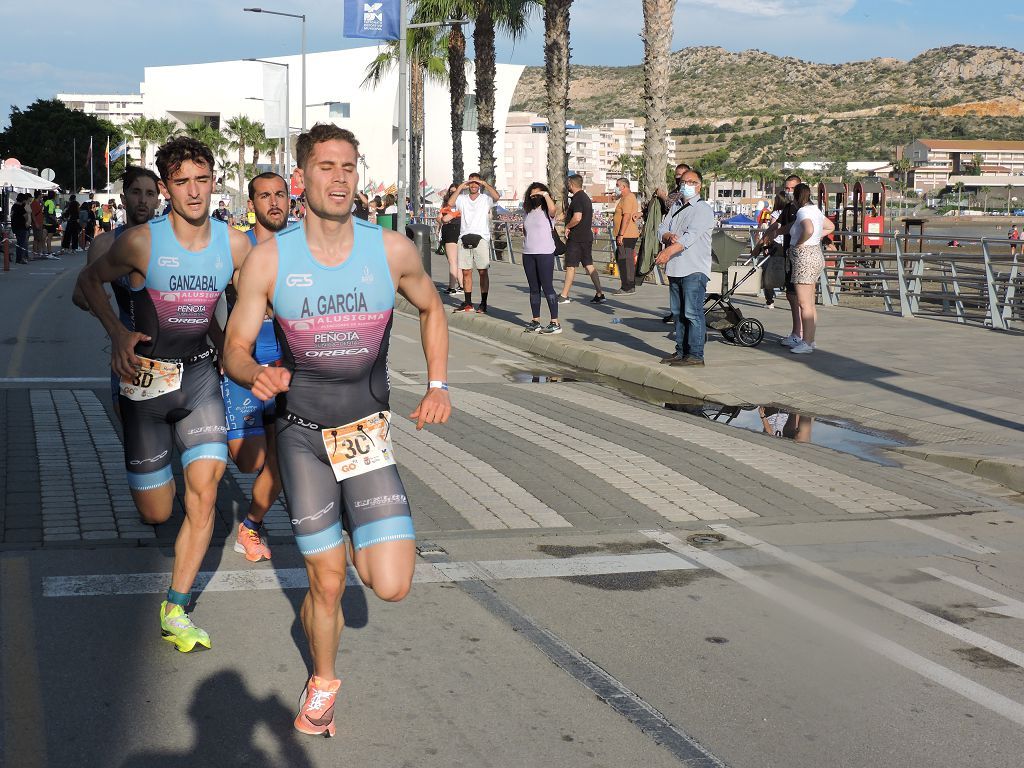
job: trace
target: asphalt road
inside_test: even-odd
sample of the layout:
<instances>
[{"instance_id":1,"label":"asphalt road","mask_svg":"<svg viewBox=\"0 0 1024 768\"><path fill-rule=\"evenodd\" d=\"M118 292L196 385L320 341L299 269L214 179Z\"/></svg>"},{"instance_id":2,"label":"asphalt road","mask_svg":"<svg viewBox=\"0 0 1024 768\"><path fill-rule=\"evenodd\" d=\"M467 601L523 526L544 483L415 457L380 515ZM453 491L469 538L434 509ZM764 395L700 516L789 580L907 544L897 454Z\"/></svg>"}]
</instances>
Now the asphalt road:
<instances>
[{"instance_id":1,"label":"asphalt road","mask_svg":"<svg viewBox=\"0 0 1024 768\"><path fill-rule=\"evenodd\" d=\"M675 766L1019 766L1024 748L1024 568L1024 505L993 484L894 455L904 466L885 466L819 447L753 434L643 402L604 385L583 381L518 383L536 376L574 374L495 343L453 333L450 380L456 413L450 424L421 433L398 424L396 448L423 548L413 592L402 604L383 604L354 584L345 592L338 739L300 737L290 725L309 664L295 613L304 591L301 560L284 529L273 529L274 559L254 566L232 552L227 532L243 501L247 479L234 472L221 491L219 533L205 564L195 618L213 637L213 651L183 656L158 638L157 611L170 563L174 521L146 537L113 510L109 529L88 522L86 495L110 495L113 479L88 487L89 458L65 473L76 534L45 534L37 543L8 541L0 552L0 686L3 694L0 762L13 768L106 766ZM106 404L104 339L97 325L69 304L75 258L0 276L0 302L7 310L0 355L8 459L31 451L42 467L50 445L28 432L56 417L64 447L77 446L71 423L83 423L105 471L112 428ZM415 320L399 316L392 345L393 410L407 415L426 384ZM7 488L5 515L37 514L24 503ZM63 483L40 476L39 500Z\"/></svg>"}]
</instances>

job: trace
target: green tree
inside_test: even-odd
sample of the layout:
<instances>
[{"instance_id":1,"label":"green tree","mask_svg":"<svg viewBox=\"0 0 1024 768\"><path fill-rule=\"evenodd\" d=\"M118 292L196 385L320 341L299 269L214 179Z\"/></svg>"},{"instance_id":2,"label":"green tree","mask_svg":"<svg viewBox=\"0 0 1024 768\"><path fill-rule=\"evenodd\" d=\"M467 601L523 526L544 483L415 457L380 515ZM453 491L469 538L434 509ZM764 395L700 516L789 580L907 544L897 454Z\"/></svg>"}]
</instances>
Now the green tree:
<instances>
[{"instance_id":1,"label":"green tree","mask_svg":"<svg viewBox=\"0 0 1024 768\"><path fill-rule=\"evenodd\" d=\"M643 30L644 54L643 65L645 136L643 153L645 170L640 190L644 199L650 198L660 183L656 169L664 166L668 160L665 134L667 127L667 100L671 63L671 44L673 33L673 22L676 0L643 0Z\"/></svg>"},{"instance_id":2,"label":"green tree","mask_svg":"<svg viewBox=\"0 0 1024 768\"><path fill-rule=\"evenodd\" d=\"M61 101L39 99L23 110L17 107L11 107L9 126L0 135L0 157L18 159L24 164L38 169L49 168L54 170L56 183L70 189L74 180L81 184L89 179L86 157L90 136L93 141L95 169L103 175L103 155L108 135L113 148L127 136L123 130L106 121L66 107ZM110 169L114 179L117 166Z\"/></svg>"},{"instance_id":3,"label":"green tree","mask_svg":"<svg viewBox=\"0 0 1024 768\"><path fill-rule=\"evenodd\" d=\"M240 201L245 190L247 181L245 155L246 148L264 139L265 136L262 125L257 123L245 115L239 115L229 119L224 126L231 141L229 145L231 149L237 150L238 200Z\"/></svg>"},{"instance_id":4,"label":"green tree","mask_svg":"<svg viewBox=\"0 0 1024 768\"><path fill-rule=\"evenodd\" d=\"M156 120L144 117L136 117L126 122L123 127L128 134L139 142L140 152L139 164L145 167L149 167L148 156L148 149L150 144L158 143L161 136L161 129Z\"/></svg>"},{"instance_id":5,"label":"green tree","mask_svg":"<svg viewBox=\"0 0 1024 768\"><path fill-rule=\"evenodd\" d=\"M444 36L438 36L438 28L419 28L409 30L406 38L410 77L409 192L412 201L414 217L420 215L420 187L423 140L425 125L425 84L427 80L445 81L447 73L447 42ZM367 68L367 73L362 83L364 87L377 85L389 71L399 64L399 41L389 41Z\"/></svg>"},{"instance_id":6,"label":"green tree","mask_svg":"<svg viewBox=\"0 0 1024 768\"><path fill-rule=\"evenodd\" d=\"M496 165L494 144L496 135L494 124L496 65L495 40L497 31L501 31L515 40L523 34L528 26L530 16L535 5L534 0L473 0L476 102L478 117L478 138L481 175L490 183L494 185Z\"/></svg>"}]
</instances>

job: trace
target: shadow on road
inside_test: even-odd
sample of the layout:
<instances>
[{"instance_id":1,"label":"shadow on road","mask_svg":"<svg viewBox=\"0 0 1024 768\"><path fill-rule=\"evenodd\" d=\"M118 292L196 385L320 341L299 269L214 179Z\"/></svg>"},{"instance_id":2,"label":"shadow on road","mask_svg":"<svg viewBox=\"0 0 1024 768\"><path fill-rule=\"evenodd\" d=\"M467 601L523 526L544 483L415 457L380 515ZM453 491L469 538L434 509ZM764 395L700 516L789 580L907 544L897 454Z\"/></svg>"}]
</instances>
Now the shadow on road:
<instances>
[{"instance_id":1,"label":"shadow on road","mask_svg":"<svg viewBox=\"0 0 1024 768\"><path fill-rule=\"evenodd\" d=\"M288 766L292 768L311 768L312 764L299 741L301 737L291 726L295 711L278 697L259 699L253 696L236 672L221 672L203 681L196 689L188 713L195 730L194 745L181 751L151 751L129 756L119 768L179 768L183 766L216 766L220 768L271 768L275 766ZM255 731L261 726L272 735L276 748L268 751L256 744Z\"/></svg>"}]
</instances>

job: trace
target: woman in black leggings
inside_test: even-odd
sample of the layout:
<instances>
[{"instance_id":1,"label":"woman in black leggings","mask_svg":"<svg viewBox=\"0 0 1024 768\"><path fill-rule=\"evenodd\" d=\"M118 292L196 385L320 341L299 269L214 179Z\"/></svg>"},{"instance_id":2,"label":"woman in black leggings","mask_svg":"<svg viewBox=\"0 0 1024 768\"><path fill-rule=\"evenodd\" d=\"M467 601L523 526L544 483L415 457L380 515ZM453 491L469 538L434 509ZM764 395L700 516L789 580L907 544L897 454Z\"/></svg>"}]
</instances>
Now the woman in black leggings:
<instances>
[{"instance_id":1,"label":"woman in black leggings","mask_svg":"<svg viewBox=\"0 0 1024 768\"><path fill-rule=\"evenodd\" d=\"M532 320L526 327L526 331L553 334L561 333L561 327L559 323L557 295L553 287L553 276L555 253L555 246L552 230L556 207L547 187L543 183L534 182L527 188L523 204L524 224L523 262L530 289ZM546 299L551 319L548 325L543 325L540 318L540 301L542 292Z\"/></svg>"}]
</instances>

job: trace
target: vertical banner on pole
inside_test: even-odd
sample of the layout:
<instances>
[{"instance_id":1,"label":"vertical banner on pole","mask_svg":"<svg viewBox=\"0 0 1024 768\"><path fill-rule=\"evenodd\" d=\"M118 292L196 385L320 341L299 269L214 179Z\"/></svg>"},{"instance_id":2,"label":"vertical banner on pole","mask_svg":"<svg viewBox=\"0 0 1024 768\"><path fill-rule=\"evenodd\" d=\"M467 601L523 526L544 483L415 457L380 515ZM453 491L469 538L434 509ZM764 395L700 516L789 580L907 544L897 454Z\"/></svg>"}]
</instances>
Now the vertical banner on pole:
<instances>
[{"instance_id":1,"label":"vertical banner on pole","mask_svg":"<svg viewBox=\"0 0 1024 768\"><path fill-rule=\"evenodd\" d=\"M390 40L399 39L400 0L344 0L344 29L343 33L345 37Z\"/></svg>"},{"instance_id":2,"label":"vertical banner on pole","mask_svg":"<svg viewBox=\"0 0 1024 768\"><path fill-rule=\"evenodd\" d=\"M265 134L267 138L285 139L289 133L286 118L287 68L277 65L263 64L263 94Z\"/></svg>"}]
</instances>

